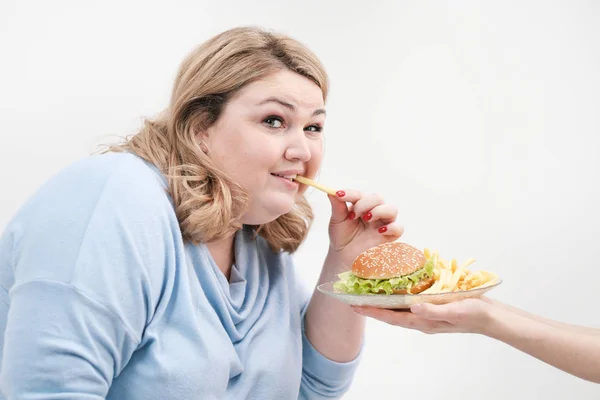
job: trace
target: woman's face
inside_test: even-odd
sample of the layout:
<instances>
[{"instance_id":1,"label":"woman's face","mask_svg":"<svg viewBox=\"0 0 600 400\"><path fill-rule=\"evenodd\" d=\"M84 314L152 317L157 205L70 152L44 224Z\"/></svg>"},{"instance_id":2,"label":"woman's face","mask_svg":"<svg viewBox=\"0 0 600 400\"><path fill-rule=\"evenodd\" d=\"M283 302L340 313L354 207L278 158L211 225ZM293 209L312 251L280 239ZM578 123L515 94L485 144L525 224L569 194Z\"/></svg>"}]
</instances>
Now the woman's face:
<instances>
[{"instance_id":1,"label":"woman's face","mask_svg":"<svg viewBox=\"0 0 600 400\"><path fill-rule=\"evenodd\" d=\"M290 211L305 187L285 177L298 174L313 178L320 167L323 150L322 130L325 122L325 112L322 91L315 83L291 71L283 70L264 79L250 83L237 92L227 103L215 124L204 133L204 140L212 157L220 168L247 191L250 197L249 207L241 222L250 225L265 224Z\"/></svg>"}]
</instances>

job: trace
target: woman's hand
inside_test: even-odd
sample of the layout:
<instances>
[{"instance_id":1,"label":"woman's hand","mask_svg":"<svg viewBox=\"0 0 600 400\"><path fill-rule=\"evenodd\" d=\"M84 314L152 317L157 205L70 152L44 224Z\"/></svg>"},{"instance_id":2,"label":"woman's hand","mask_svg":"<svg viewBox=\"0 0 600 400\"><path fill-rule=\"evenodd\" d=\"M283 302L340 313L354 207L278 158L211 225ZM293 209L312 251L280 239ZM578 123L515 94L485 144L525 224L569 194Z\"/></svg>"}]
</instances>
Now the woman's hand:
<instances>
[{"instance_id":1,"label":"woman's hand","mask_svg":"<svg viewBox=\"0 0 600 400\"><path fill-rule=\"evenodd\" d=\"M329 226L330 250L346 267L350 267L357 256L365 250L383 243L397 240L403 233L403 227L396 222L397 210L394 206L385 203L379 194L365 194L354 190L338 191L337 196L329 196L332 207L332 214ZM349 207L346 203L350 203Z\"/></svg>"},{"instance_id":2,"label":"woman's hand","mask_svg":"<svg viewBox=\"0 0 600 400\"><path fill-rule=\"evenodd\" d=\"M336 279L338 274L350 269L355 258L364 251L379 244L397 240L403 233L402 227L396 223L397 211L393 206L384 203L380 196L352 191L340 191L337 196L329 196L332 208L332 213L329 226L330 246L317 285ZM365 318L354 312L349 305L322 293L315 288L305 315L305 331L307 337L314 347L326 357L337 362L348 362L357 358L363 342Z\"/></svg>"},{"instance_id":3,"label":"woman's hand","mask_svg":"<svg viewBox=\"0 0 600 400\"><path fill-rule=\"evenodd\" d=\"M441 305L427 304L417 304L412 306L410 311L398 311L368 307L353 307L355 312L390 324L420 331L428 334L461 332L462 333L483 333L491 318L493 305L487 298L472 298Z\"/></svg>"}]
</instances>

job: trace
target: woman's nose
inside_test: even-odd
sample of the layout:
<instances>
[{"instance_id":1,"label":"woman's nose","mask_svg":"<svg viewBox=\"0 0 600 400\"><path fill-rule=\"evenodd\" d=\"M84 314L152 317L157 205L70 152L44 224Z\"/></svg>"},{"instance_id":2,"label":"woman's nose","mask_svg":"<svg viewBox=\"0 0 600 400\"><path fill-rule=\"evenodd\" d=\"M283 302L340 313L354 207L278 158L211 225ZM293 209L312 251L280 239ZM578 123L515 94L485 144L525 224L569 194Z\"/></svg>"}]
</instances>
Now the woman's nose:
<instances>
[{"instance_id":1,"label":"woman's nose","mask_svg":"<svg viewBox=\"0 0 600 400\"><path fill-rule=\"evenodd\" d=\"M285 155L286 159L293 161L308 162L311 158L311 152L309 144L304 132L302 132L302 135L293 135L295 136L293 140L291 140L286 150Z\"/></svg>"}]
</instances>

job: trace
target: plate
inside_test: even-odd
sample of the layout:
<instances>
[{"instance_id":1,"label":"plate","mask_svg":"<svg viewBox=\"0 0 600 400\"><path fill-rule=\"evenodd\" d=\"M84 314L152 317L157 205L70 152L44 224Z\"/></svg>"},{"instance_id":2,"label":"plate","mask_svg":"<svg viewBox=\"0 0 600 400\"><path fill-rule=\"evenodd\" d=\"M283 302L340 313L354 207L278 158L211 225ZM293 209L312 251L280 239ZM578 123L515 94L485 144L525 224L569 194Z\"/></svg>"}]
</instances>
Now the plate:
<instances>
[{"instance_id":1,"label":"plate","mask_svg":"<svg viewBox=\"0 0 600 400\"><path fill-rule=\"evenodd\" d=\"M391 295L373 294L356 295L336 291L333 287L334 282L329 282L318 286L319 291L347 304L359 306L370 306L379 308L394 309L408 309L411 305L419 303L424 303L443 304L469 298L478 297L501 284L503 279L499 279L480 287L466 291L460 291L443 293L407 294L400 295L396 294Z\"/></svg>"}]
</instances>

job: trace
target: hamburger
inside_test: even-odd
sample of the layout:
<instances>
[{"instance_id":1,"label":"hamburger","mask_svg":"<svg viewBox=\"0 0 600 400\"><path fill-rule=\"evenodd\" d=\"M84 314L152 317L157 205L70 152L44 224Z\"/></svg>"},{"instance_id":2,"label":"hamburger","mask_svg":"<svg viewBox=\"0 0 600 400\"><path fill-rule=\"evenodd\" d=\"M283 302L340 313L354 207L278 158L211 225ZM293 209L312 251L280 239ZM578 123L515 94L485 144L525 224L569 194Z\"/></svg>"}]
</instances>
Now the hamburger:
<instances>
[{"instance_id":1,"label":"hamburger","mask_svg":"<svg viewBox=\"0 0 600 400\"><path fill-rule=\"evenodd\" d=\"M354 261L351 270L338 275L339 279L334 285L334 289L340 292L351 294L417 294L431 287L434 282L434 274L435 258L427 260L423 252L408 244L400 242L391 242L379 245L369 249L360 254Z\"/></svg>"}]
</instances>

